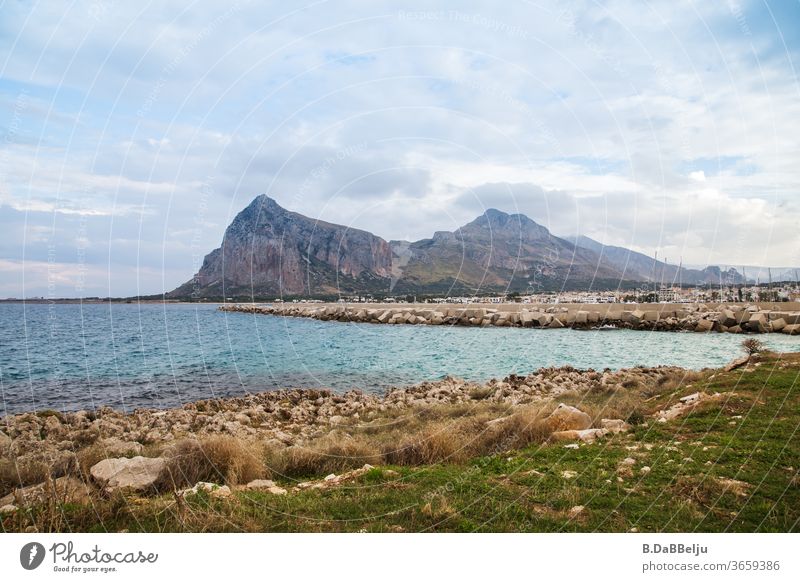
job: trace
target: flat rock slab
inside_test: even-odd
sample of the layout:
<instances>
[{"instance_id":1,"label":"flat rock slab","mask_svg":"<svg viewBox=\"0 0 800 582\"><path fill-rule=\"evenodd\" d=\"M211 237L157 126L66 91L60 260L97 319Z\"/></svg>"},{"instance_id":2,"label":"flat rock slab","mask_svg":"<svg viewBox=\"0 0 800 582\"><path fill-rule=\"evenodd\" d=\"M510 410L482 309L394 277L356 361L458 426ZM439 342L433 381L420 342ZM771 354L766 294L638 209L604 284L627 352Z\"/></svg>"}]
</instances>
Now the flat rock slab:
<instances>
[{"instance_id":1,"label":"flat rock slab","mask_svg":"<svg viewBox=\"0 0 800 582\"><path fill-rule=\"evenodd\" d=\"M729 372L734 370L745 365L749 362L750 356L748 355L734 360L727 365L724 369L724 371Z\"/></svg>"},{"instance_id":2,"label":"flat rock slab","mask_svg":"<svg viewBox=\"0 0 800 582\"><path fill-rule=\"evenodd\" d=\"M122 489L134 491L143 491L153 487L166 467L166 461L161 458L149 458L138 456L131 458L120 458L106 459L91 467L90 472L93 479L110 491Z\"/></svg>"}]
</instances>

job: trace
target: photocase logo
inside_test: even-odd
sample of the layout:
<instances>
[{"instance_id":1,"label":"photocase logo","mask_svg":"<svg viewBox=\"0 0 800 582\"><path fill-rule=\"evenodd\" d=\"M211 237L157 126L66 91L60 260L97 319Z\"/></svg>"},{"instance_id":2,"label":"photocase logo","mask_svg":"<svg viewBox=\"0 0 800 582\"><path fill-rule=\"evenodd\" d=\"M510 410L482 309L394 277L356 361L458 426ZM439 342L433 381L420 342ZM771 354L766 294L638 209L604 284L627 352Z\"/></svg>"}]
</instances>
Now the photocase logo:
<instances>
[{"instance_id":1,"label":"photocase logo","mask_svg":"<svg viewBox=\"0 0 800 582\"><path fill-rule=\"evenodd\" d=\"M45 549L43 545L37 542L30 542L23 546L20 552L20 562L23 568L27 570L33 570L40 566L45 557Z\"/></svg>"}]
</instances>

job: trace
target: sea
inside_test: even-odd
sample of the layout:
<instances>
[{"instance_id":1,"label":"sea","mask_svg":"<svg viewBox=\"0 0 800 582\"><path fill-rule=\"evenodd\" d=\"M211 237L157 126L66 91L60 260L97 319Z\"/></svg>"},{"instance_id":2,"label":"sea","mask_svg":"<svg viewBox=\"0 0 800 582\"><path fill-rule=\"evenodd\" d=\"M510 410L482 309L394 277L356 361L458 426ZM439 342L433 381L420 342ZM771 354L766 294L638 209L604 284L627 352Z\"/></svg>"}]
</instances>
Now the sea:
<instances>
[{"instance_id":1,"label":"sea","mask_svg":"<svg viewBox=\"0 0 800 582\"><path fill-rule=\"evenodd\" d=\"M451 376L480 381L531 372L543 367L569 365L584 369L615 369L637 366L675 365L693 369L718 367L741 355L741 335L603 330L542 329L388 325L330 322L307 319L225 312L210 304L103 303L97 304L2 303L0 311L0 415L47 409L68 411L106 406L129 412L137 408L175 407L195 400L234 396L282 388L327 388L341 392L356 389L371 393ZM800 351L800 337L772 334L758 337L770 348L779 351Z\"/></svg>"}]
</instances>

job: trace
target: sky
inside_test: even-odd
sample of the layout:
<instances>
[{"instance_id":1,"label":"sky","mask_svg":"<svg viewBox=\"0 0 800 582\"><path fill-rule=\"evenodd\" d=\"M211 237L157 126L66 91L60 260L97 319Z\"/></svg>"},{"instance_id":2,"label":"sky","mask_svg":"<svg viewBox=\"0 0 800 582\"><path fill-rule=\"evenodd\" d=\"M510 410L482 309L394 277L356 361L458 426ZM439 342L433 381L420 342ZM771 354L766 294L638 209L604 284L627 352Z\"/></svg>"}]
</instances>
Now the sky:
<instances>
[{"instance_id":1,"label":"sky","mask_svg":"<svg viewBox=\"0 0 800 582\"><path fill-rule=\"evenodd\" d=\"M489 208L523 213L561 236L578 234L688 264L800 266L800 2L795 0L504 2L247 2L94 2L2 2L0 15L0 297L130 296L167 292L191 278L208 252L220 245L226 225L256 196L266 192L286 208L316 218L367 230L387 239L415 240L464 225Z\"/></svg>"}]
</instances>

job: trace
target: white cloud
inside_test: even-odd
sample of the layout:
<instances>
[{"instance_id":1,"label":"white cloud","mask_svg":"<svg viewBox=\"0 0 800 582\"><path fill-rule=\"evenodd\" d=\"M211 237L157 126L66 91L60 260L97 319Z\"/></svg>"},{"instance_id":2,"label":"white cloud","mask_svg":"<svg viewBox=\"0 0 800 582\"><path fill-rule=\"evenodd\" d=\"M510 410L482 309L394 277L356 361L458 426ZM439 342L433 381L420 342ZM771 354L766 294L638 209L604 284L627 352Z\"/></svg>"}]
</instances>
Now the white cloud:
<instances>
[{"instance_id":1,"label":"white cloud","mask_svg":"<svg viewBox=\"0 0 800 582\"><path fill-rule=\"evenodd\" d=\"M291 210L366 229L388 238L417 238L470 221L488 199L507 210L518 209L563 234L579 231L649 252L657 248L701 262L799 264L797 194L800 187L800 89L796 73L797 47L762 25L763 6L745 2L733 12L728 4L685 2L550 2L489 6L483 2L433 2L421 14L399 11L393 2L318 4L297 10L242 1L229 6L199 1L189 13L178 7L80 1L65 12L60 6L15 4L4 7L0 43L7 54L0 97L0 127L6 129L0 148L0 206L22 212L38 228L58 214L53 239L67 245L70 257L83 216L94 228L91 239L99 257L128 265L135 259L149 274L139 284L155 292L190 278L198 243L207 251L218 245L227 222L257 194L268 191ZM31 236L15 242L41 261L41 240Z\"/></svg>"}]
</instances>

